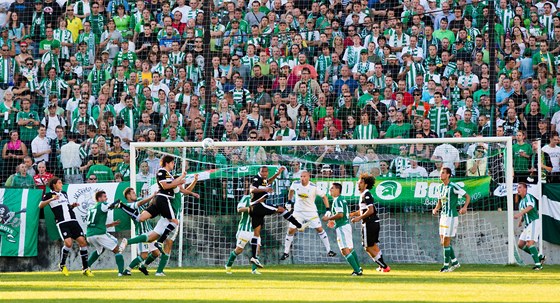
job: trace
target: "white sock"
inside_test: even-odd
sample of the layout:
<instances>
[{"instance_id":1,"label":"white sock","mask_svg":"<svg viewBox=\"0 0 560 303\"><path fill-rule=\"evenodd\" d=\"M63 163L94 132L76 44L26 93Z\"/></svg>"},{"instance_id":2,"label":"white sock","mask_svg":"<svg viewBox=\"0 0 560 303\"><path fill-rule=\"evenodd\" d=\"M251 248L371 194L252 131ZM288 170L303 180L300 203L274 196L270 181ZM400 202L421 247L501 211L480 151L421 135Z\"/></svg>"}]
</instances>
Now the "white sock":
<instances>
[{"instance_id":1,"label":"white sock","mask_svg":"<svg viewBox=\"0 0 560 303\"><path fill-rule=\"evenodd\" d=\"M381 256L382 254L382 253L380 250L377 255L372 259L377 262Z\"/></svg>"},{"instance_id":2,"label":"white sock","mask_svg":"<svg viewBox=\"0 0 560 303\"><path fill-rule=\"evenodd\" d=\"M285 238L285 242L284 253L289 254L291 249L291 245L293 241L294 237L294 235L287 234Z\"/></svg>"},{"instance_id":3,"label":"white sock","mask_svg":"<svg viewBox=\"0 0 560 303\"><path fill-rule=\"evenodd\" d=\"M327 235L326 231L322 230L324 231L318 234L325 247L327 252L331 251L330 243Z\"/></svg>"}]
</instances>

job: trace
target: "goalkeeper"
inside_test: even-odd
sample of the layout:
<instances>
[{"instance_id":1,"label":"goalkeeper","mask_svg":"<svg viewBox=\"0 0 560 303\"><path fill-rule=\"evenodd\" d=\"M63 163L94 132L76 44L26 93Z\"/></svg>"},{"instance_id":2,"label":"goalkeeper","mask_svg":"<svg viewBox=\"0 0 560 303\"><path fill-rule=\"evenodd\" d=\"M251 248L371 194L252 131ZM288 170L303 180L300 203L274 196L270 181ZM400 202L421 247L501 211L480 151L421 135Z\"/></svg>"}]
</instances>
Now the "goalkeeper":
<instances>
[{"instance_id":1,"label":"goalkeeper","mask_svg":"<svg viewBox=\"0 0 560 303\"><path fill-rule=\"evenodd\" d=\"M349 211L347 201L340 197L342 186L340 183L334 182L330 189L330 194L333 199L332 206L332 216L327 213L323 216L323 221L329 221L328 227L334 227L336 232L338 244L342 254L344 255L346 259L353 269L352 276L362 276L362 269L359 264L359 260L357 254L353 249L353 245L352 228L350 224Z\"/></svg>"},{"instance_id":2,"label":"goalkeeper","mask_svg":"<svg viewBox=\"0 0 560 303\"><path fill-rule=\"evenodd\" d=\"M293 216L302 224L302 228L298 230L302 231L308 226L315 229L324 245L328 257L333 257L337 254L331 250L330 243L326 232L322 227L318 214L317 206L315 204L315 197L320 195L327 210L325 215L330 216L330 211L328 199L324 192L317 187L314 183L310 182L310 173L307 171L302 171L301 175L299 180L293 182L290 187L288 197L289 201L295 200ZM284 254L281 256L280 260L286 260L289 256L294 236L297 230L295 225L290 223L288 231L285 240Z\"/></svg>"}]
</instances>

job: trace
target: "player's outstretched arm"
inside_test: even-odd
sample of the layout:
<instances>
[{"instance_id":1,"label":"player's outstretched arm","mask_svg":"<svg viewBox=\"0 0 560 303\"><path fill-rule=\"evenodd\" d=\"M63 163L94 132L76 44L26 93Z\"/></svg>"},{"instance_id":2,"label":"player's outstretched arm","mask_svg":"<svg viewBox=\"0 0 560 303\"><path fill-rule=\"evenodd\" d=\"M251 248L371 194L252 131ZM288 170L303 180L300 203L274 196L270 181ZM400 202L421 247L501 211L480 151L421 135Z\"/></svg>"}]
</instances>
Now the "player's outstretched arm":
<instances>
[{"instance_id":1,"label":"player's outstretched arm","mask_svg":"<svg viewBox=\"0 0 560 303\"><path fill-rule=\"evenodd\" d=\"M136 203L130 203L129 202L129 206L133 207L130 204L136 204L136 208L138 208L151 201L156 195L156 193L153 194L140 201Z\"/></svg>"},{"instance_id":2,"label":"player's outstretched arm","mask_svg":"<svg viewBox=\"0 0 560 303\"><path fill-rule=\"evenodd\" d=\"M283 166L282 165L272 177L268 179L268 184L272 184L277 177L285 170L285 167Z\"/></svg>"},{"instance_id":3,"label":"player's outstretched arm","mask_svg":"<svg viewBox=\"0 0 560 303\"><path fill-rule=\"evenodd\" d=\"M42 209L43 208L51 202L58 199L59 198L58 195L53 195L50 199L44 200L39 203L38 207Z\"/></svg>"}]
</instances>

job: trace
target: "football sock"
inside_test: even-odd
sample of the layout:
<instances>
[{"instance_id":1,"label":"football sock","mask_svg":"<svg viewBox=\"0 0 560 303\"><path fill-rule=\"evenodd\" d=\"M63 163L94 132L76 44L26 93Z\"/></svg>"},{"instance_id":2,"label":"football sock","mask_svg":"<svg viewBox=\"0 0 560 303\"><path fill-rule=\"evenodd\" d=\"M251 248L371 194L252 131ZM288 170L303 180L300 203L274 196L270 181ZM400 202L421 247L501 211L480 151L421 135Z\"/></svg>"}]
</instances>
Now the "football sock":
<instances>
[{"instance_id":1,"label":"football sock","mask_svg":"<svg viewBox=\"0 0 560 303\"><path fill-rule=\"evenodd\" d=\"M134 221L138 221L138 215L139 215L138 211L130 207L124 203L121 203L120 208L131 217Z\"/></svg>"},{"instance_id":2,"label":"football sock","mask_svg":"<svg viewBox=\"0 0 560 303\"><path fill-rule=\"evenodd\" d=\"M285 254L289 254L291 249L291 245L293 241L294 237L294 235L287 234L285 240L284 252Z\"/></svg>"},{"instance_id":3,"label":"football sock","mask_svg":"<svg viewBox=\"0 0 560 303\"><path fill-rule=\"evenodd\" d=\"M531 253L531 255L536 266L541 266L541 263L539 257L538 248L533 245L534 246L530 246L529 249Z\"/></svg>"},{"instance_id":4,"label":"football sock","mask_svg":"<svg viewBox=\"0 0 560 303\"><path fill-rule=\"evenodd\" d=\"M327 252L331 251L330 243L326 232L327 231L323 230L324 231L318 234L325 247Z\"/></svg>"},{"instance_id":5,"label":"football sock","mask_svg":"<svg viewBox=\"0 0 560 303\"><path fill-rule=\"evenodd\" d=\"M360 271L360 267L356 260L355 261L354 255L352 255L351 253L345 256L345 257L347 261L351 266L356 273Z\"/></svg>"},{"instance_id":6,"label":"football sock","mask_svg":"<svg viewBox=\"0 0 560 303\"><path fill-rule=\"evenodd\" d=\"M160 237L157 241L157 242L162 243L166 240L170 233L174 231L174 230L177 226L177 224L170 222L172 223L169 223L164 231Z\"/></svg>"},{"instance_id":7,"label":"football sock","mask_svg":"<svg viewBox=\"0 0 560 303\"><path fill-rule=\"evenodd\" d=\"M380 250L376 256L375 256L374 260L377 264L383 268L387 268L388 266L384 261L382 256L382 252Z\"/></svg>"},{"instance_id":8,"label":"football sock","mask_svg":"<svg viewBox=\"0 0 560 303\"><path fill-rule=\"evenodd\" d=\"M169 255L164 253L164 254L161 255L158 267L156 272L158 273L162 273L167 264L167 263L169 259Z\"/></svg>"},{"instance_id":9,"label":"football sock","mask_svg":"<svg viewBox=\"0 0 560 303\"><path fill-rule=\"evenodd\" d=\"M65 246L63 246L61 250L61 256L60 265L65 265L66 263L67 258L70 251L70 249Z\"/></svg>"},{"instance_id":10,"label":"football sock","mask_svg":"<svg viewBox=\"0 0 560 303\"><path fill-rule=\"evenodd\" d=\"M88 264L88 254L87 247L80 247L80 254L82 262L82 269L86 269L89 267Z\"/></svg>"},{"instance_id":11,"label":"football sock","mask_svg":"<svg viewBox=\"0 0 560 303\"><path fill-rule=\"evenodd\" d=\"M89 256L88 261L88 267L92 266L98 259L100 255L97 251L98 250L94 250L92 254Z\"/></svg>"},{"instance_id":12,"label":"football sock","mask_svg":"<svg viewBox=\"0 0 560 303\"><path fill-rule=\"evenodd\" d=\"M234 252L236 251L232 251L230 254L229 258L227 262L226 266L231 267L233 264L237 256L238 255Z\"/></svg>"},{"instance_id":13,"label":"football sock","mask_svg":"<svg viewBox=\"0 0 560 303\"><path fill-rule=\"evenodd\" d=\"M451 259L450 254L450 249L449 247L445 247L443 248L444 258L444 266L449 266L449 264Z\"/></svg>"},{"instance_id":14,"label":"football sock","mask_svg":"<svg viewBox=\"0 0 560 303\"><path fill-rule=\"evenodd\" d=\"M122 273L124 269L124 258L122 254L118 253L116 254L115 255L115 259L117 266L119 274L120 273Z\"/></svg>"},{"instance_id":15,"label":"football sock","mask_svg":"<svg viewBox=\"0 0 560 303\"><path fill-rule=\"evenodd\" d=\"M140 255L138 256L134 259L132 260L128 266L128 269L130 269L134 268L140 264L143 260L141 256Z\"/></svg>"},{"instance_id":16,"label":"football sock","mask_svg":"<svg viewBox=\"0 0 560 303\"><path fill-rule=\"evenodd\" d=\"M254 271L258 269L258 268L255 264L251 264L252 266L251 265L252 271Z\"/></svg>"},{"instance_id":17,"label":"football sock","mask_svg":"<svg viewBox=\"0 0 560 303\"><path fill-rule=\"evenodd\" d=\"M352 250L351 253L354 257L357 263L359 264L359 259L357 254L355 250Z\"/></svg>"},{"instance_id":18,"label":"football sock","mask_svg":"<svg viewBox=\"0 0 560 303\"><path fill-rule=\"evenodd\" d=\"M458 262L455 255L454 250L451 245L449 246L450 252L451 264L453 264L458 263Z\"/></svg>"},{"instance_id":19,"label":"football sock","mask_svg":"<svg viewBox=\"0 0 560 303\"><path fill-rule=\"evenodd\" d=\"M144 266L147 266L153 262L157 257L156 257L151 253L150 252L144 262Z\"/></svg>"},{"instance_id":20,"label":"football sock","mask_svg":"<svg viewBox=\"0 0 560 303\"><path fill-rule=\"evenodd\" d=\"M300 222L298 222L296 218L292 216L292 213L291 213L286 210L282 213L282 215L283 217L290 222L297 228L301 228L302 226Z\"/></svg>"},{"instance_id":21,"label":"football sock","mask_svg":"<svg viewBox=\"0 0 560 303\"><path fill-rule=\"evenodd\" d=\"M521 249L524 251L529 254L531 254L531 252L527 246L525 246Z\"/></svg>"},{"instance_id":22,"label":"football sock","mask_svg":"<svg viewBox=\"0 0 560 303\"><path fill-rule=\"evenodd\" d=\"M253 237L251 240L252 257L255 258L256 258L258 245L258 239L257 237Z\"/></svg>"},{"instance_id":23,"label":"football sock","mask_svg":"<svg viewBox=\"0 0 560 303\"><path fill-rule=\"evenodd\" d=\"M142 234L140 235L135 237L128 240L127 244L134 244L143 243L148 241L148 235L146 234Z\"/></svg>"}]
</instances>

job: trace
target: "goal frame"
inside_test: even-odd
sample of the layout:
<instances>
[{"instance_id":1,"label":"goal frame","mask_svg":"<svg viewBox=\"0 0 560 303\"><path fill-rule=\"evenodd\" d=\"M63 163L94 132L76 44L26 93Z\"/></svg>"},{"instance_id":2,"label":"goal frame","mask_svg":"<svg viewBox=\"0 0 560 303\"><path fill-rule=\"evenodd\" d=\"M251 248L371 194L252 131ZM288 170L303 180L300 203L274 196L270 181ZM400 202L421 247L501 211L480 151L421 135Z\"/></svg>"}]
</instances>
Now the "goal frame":
<instances>
[{"instance_id":1,"label":"goal frame","mask_svg":"<svg viewBox=\"0 0 560 303\"><path fill-rule=\"evenodd\" d=\"M408 144L422 143L426 144L461 143L500 143L505 144L506 154L507 158L504 164L508 166L505 173L507 196L507 217L508 247L507 259L508 264L516 264L515 251L514 214L513 181L513 137L470 137L466 138L457 138L393 139L349 140L338 140L334 141L320 140L292 141L255 141L251 142L241 141L230 142L226 141L215 141L214 147L241 147L252 146L275 147L311 146L344 145L379 145ZM203 147L203 142L130 142L130 180L131 184L136 184L136 173L137 169L136 160L138 148L182 148L182 169L184 170L186 163L186 148L199 148ZM183 216L181 216L181 221L179 227L181 235L183 231ZM178 265L182 267L182 253L179 254ZM179 246L183 247L183 236L179 237ZM136 251L132 250L133 257L136 255ZM131 234L135 231L131 226Z\"/></svg>"}]
</instances>

